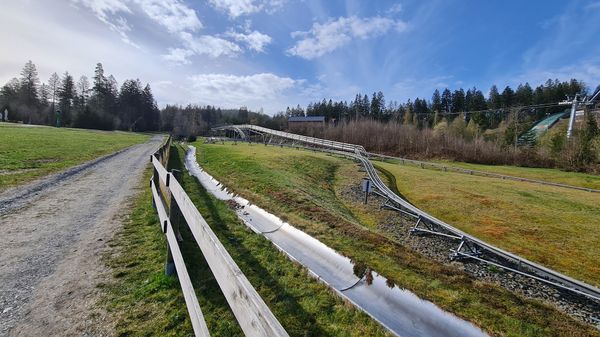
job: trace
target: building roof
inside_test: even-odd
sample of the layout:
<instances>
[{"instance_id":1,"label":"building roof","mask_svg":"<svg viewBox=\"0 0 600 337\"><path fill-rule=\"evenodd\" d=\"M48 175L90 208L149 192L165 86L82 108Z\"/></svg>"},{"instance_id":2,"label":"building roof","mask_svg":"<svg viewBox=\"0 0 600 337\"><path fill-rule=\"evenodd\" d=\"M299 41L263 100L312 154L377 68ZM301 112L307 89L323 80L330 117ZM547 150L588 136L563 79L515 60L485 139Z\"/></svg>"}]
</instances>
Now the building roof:
<instances>
[{"instance_id":1,"label":"building roof","mask_svg":"<svg viewBox=\"0 0 600 337\"><path fill-rule=\"evenodd\" d=\"M325 121L325 117L323 116L293 116L288 118L288 122L323 122Z\"/></svg>"}]
</instances>

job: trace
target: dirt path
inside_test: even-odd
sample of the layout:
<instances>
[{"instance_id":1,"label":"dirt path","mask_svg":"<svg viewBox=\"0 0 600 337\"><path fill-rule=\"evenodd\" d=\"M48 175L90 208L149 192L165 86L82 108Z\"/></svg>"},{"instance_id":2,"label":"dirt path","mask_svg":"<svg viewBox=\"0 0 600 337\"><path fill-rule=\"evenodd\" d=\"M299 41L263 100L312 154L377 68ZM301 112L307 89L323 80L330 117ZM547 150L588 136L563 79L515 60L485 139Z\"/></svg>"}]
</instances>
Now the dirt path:
<instances>
[{"instance_id":1,"label":"dirt path","mask_svg":"<svg viewBox=\"0 0 600 337\"><path fill-rule=\"evenodd\" d=\"M82 170L47 184L41 189L26 195L17 191L8 192L17 195L19 208L10 207L0 211L0 224L2 232L0 236L0 336L103 336L111 334L111 325L102 309L94 309L99 291L97 285L109 276L109 272L100 260L102 255L108 248L107 243L119 228L122 218L127 212L127 203L135 193L151 153L158 148L161 138L156 136L150 141L101 160ZM0 195L0 200L13 200L14 196Z\"/></svg>"}]
</instances>

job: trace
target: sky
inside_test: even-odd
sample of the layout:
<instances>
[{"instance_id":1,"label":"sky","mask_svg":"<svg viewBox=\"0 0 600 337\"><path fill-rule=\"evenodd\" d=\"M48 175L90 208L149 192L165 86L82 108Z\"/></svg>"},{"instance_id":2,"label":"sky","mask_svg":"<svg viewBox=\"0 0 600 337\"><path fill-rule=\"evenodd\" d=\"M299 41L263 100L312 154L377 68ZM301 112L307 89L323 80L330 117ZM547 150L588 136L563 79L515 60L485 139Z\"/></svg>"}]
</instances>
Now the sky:
<instances>
[{"instance_id":1,"label":"sky","mask_svg":"<svg viewBox=\"0 0 600 337\"><path fill-rule=\"evenodd\" d=\"M247 107L253 110L273 114L288 107L324 99L351 101L357 93L384 92L386 100L402 102L417 97L429 99L435 89L481 88L486 94L493 83L502 88L527 81L535 87L549 78L563 80L574 78L582 80L592 89L600 84L600 0L563 1L545 0L407 0L403 1L371 0L319 1L303 0L0 0L0 86L17 76L28 59L36 63L41 81L46 82L52 72L92 77L96 63L101 62L107 74L113 74L119 83L131 77L149 83L160 106L168 104L206 104L229 108Z\"/></svg>"}]
</instances>

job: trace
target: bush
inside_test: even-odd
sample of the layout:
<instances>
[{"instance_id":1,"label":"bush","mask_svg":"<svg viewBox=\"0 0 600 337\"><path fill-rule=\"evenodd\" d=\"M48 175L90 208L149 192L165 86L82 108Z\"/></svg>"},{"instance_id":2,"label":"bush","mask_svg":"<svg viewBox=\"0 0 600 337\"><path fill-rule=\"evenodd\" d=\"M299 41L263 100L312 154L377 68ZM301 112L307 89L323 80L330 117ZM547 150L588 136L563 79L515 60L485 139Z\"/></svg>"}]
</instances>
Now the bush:
<instances>
[{"instance_id":1,"label":"bush","mask_svg":"<svg viewBox=\"0 0 600 337\"><path fill-rule=\"evenodd\" d=\"M354 121L329 127L323 130L311 130L305 134L338 141L362 145L367 151L397 156L424 159L438 158L484 164L553 167L554 161L550 158L542 158L535 149L516 149L512 146L507 146L500 141L487 141L482 136L478 136L473 124L469 136L473 136L472 140L466 139L464 133L466 126L463 120L457 118L449 125L442 120L434 130L428 128L420 129L413 125L402 124L395 122L382 123L370 120ZM459 134L457 129L464 131Z\"/></svg>"}]
</instances>

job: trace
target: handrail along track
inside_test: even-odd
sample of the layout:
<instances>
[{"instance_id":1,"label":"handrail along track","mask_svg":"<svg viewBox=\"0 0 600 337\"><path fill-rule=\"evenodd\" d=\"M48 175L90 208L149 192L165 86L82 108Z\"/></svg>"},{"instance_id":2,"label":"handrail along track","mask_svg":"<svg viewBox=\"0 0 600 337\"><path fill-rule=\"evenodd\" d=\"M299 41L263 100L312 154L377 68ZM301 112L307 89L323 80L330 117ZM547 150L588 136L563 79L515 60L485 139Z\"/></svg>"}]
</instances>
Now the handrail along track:
<instances>
[{"instance_id":1,"label":"handrail along track","mask_svg":"<svg viewBox=\"0 0 600 337\"><path fill-rule=\"evenodd\" d=\"M472 259L510 271L583 296L592 300L600 302L600 289L533 262L497 247L464 232L416 207L396 194L382 181L373 165L369 159L369 154L362 146L295 134L266 128L254 125L221 126L212 130L245 130L291 140L325 148L325 152L331 152L355 159L363 165L370 179L379 192L387 200L382 207L398 211L415 219L416 223L410 232L441 235L458 241L459 243L456 249L452 251L451 258L465 258ZM486 255L497 257L496 259L489 259ZM245 134L241 133L243 139L247 138Z\"/></svg>"}]
</instances>

